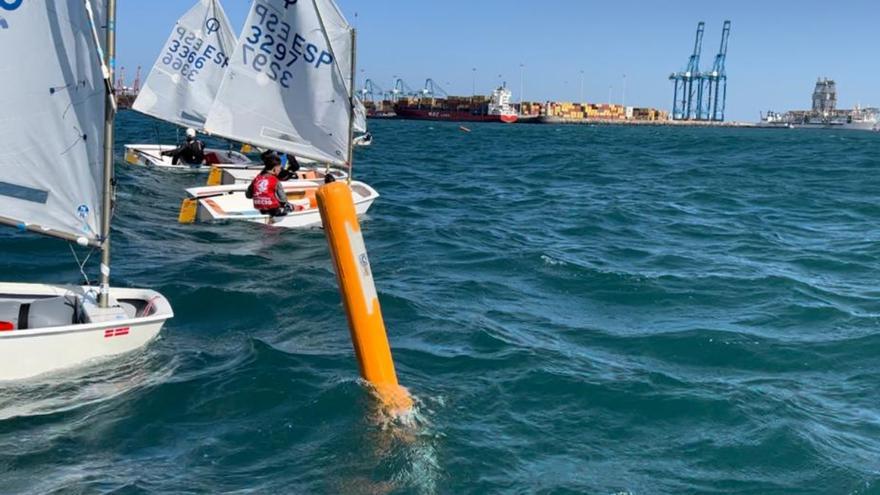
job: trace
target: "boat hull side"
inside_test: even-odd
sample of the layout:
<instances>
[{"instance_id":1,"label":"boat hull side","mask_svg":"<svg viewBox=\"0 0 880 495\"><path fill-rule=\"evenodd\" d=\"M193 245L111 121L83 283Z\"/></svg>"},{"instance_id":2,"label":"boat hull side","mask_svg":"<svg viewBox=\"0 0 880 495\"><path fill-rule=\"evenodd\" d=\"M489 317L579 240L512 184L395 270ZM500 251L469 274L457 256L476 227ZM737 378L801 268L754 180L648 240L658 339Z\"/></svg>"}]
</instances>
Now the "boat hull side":
<instances>
[{"instance_id":1,"label":"boat hull side","mask_svg":"<svg viewBox=\"0 0 880 495\"><path fill-rule=\"evenodd\" d=\"M164 297L150 290L111 288L111 296L120 300L131 299L151 301L155 309L151 315L98 323L77 324L37 329L0 332L0 381L20 380L85 365L137 350L145 346L157 337L166 321L174 316L170 305ZM41 297L75 294L80 295L90 288L45 285L39 284L19 284L1 283L0 290L5 294Z\"/></svg>"}]
</instances>

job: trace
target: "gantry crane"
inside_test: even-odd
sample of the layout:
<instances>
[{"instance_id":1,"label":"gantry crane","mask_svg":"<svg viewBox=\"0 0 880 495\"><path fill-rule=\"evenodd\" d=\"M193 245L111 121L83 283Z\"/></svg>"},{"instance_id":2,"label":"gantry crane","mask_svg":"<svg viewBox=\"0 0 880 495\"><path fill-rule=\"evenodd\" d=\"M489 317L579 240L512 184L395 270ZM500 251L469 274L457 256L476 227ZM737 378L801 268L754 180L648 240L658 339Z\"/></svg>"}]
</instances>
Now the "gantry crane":
<instances>
[{"instance_id":1,"label":"gantry crane","mask_svg":"<svg viewBox=\"0 0 880 495\"><path fill-rule=\"evenodd\" d=\"M448 93L438 84L432 79L428 78L425 83L425 85L421 93L422 97L429 97L434 98L441 97L443 98L448 97Z\"/></svg>"},{"instance_id":2,"label":"gantry crane","mask_svg":"<svg viewBox=\"0 0 880 495\"><path fill-rule=\"evenodd\" d=\"M731 21L727 20L723 23L722 36L719 51L715 58L712 70L703 74L703 84L705 88L706 102L706 112L701 118L713 121L723 121L725 117L727 78L725 65L727 52L728 42L731 26Z\"/></svg>"},{"instance_id":3,"label":"gantry crane","mask_svg":"<svg viewBox=\"0 0 880 495\"><path fill-rule=\"evenodd\" d=\"M402 78L396 78L394 82L393 88L391 92L391 100L395 102L402 97L408 97L417 94Z\"/></svg>"},{"instance_id":4,"label":"gantry crane","mask_svg":"<svg viewBox=\"0 0 880 495\"><path fill-rule=\"evenodd\" d=\"M693 52L689 59L688 65L684 71L671 74L669 79L674 81L674 93L673 120L689 120L697 118L701 107L702 86L699 66L705 23L701 21L698 23Z\"/></svg>"},{"instance_id":5,"label":"gantry crane","mask_svg":"<svg viewBox=\"0 0 880 495\"><path fill-rule=\"evenodd\" d=\"M384 98L385 92L370 78L366 79L364 87L361 91L362 97L365 102L369 101L374 102L376 101L376 95L378 94L380 98Z\"/></svg>"}]
</instances>

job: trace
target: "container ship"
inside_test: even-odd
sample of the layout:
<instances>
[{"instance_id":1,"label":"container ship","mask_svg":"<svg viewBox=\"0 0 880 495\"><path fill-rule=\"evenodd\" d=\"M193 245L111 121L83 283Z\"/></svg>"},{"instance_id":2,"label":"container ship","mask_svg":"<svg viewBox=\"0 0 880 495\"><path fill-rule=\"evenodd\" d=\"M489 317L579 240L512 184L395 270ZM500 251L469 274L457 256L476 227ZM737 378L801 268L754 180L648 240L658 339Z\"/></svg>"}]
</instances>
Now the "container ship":
<instances>
[{"instance_id":1,"label":"container ship","mask_svg":"<svg viewBox=\"0 0 880 495\"><path fill-rule=\"evenodd\" d=\"M510 103L512 94L504 85L493 91L489 99L483 96L465 97L449 97L444 99L428 98L408 98L399 100L394 106L394 112L399 119L442 121L516 123L519 117L517 113Z\"/></svg>"}]
</instances>

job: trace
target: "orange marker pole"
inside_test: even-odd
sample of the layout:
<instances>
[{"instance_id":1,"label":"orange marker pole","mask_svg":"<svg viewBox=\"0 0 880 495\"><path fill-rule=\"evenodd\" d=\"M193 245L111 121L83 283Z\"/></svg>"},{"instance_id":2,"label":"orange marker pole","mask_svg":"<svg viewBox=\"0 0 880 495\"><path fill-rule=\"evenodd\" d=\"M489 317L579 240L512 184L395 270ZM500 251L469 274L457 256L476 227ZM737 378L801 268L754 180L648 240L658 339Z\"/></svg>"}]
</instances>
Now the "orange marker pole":
<instances>
[{"instance_id":1,"label":"orange marker pole","mask_svg":"<svg viewBox=\"0 0 880 495\"><path fill-rule=\"evenodd\" d=\"M370 265L357 216L350 187L345 182L334 182L320 186L317 193L317 200L349 324L352 341L362 377L373 385L384 405L396 411L403 411L412 407L412 400L406 390L398 384L396 373Z\"/></svg>"}]
</instances>

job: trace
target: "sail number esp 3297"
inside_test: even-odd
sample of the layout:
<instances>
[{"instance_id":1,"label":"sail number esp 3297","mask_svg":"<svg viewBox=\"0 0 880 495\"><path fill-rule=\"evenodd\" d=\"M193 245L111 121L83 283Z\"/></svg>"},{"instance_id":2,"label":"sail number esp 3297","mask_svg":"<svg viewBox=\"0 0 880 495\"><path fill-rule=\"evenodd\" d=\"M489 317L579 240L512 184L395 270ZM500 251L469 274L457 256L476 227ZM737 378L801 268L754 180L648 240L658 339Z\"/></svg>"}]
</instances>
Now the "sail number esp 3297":
<instances>
[{"instance_id":1,"label":"sail number esp 3297","mask_svg":"<svg viewBox=\"0 0 880 495\"><path fill-rule=\"evenodd\" d=\"M254 8L254 22L250 27L251 33L240 46L244 65L278 83L285 88L289 88L293 78L292 70L296 63L306 64L310 68L319 69L323 66L332 64L334 60L329 50L322 48L325 44L318 45L297 32L292 32L291 25L282 20L268 5L257 3ZM285 0L285 9L296 8L297 1Z\"/></svg>"}]
</instances>

